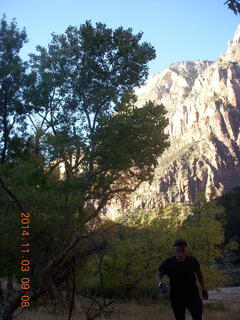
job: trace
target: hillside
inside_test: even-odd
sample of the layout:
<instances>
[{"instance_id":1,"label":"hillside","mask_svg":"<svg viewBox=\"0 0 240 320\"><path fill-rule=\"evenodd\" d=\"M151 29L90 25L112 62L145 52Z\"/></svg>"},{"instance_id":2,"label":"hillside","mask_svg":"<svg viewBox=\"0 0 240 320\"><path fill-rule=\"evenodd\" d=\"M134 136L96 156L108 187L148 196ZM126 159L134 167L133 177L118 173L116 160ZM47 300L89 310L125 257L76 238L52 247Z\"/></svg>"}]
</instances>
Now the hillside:
<instances>
[{"instance_id":1,"label":"hillside","mask_svg":"<svg viewBox=\"0 0 240 320\"><path fill-rule=\"evenodd\" d=\"M137 104L140 108L148 100L153 100L157 103L163 103L168 112L169 124L165 131L169 134L171 145L158 160L158 165L155 170L154 181L150 184L144 181L131 196L130 208L150 208L166 206L166 203L196 201L198 192L204 192L209 200L231 191L240 184L240 78L240 25L239 25L232 40L228 42L227 50L215 61L183 61L172 64L164 70L151 76L141 88L136 89L138 100ZM113 216L127 209L126 204L112 200L106 208L108 216Z\"/></svg>"}]
</instances>

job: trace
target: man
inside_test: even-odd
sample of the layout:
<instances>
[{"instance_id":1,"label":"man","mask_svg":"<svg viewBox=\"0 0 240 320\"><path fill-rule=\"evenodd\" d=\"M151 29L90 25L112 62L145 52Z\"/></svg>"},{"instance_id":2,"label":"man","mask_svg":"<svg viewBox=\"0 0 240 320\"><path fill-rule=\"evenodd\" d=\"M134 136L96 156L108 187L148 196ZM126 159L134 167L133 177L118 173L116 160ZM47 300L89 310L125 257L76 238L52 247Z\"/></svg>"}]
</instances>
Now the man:
<instances>
[{"instance_id":1,"label":"man","mask_svg":"<svg viewBox=\"0 0 240 320\"><path fill-rule=\"evenodd\" d=\"M193 256L187 255L188 243L183 239L177 239L174 244L175 255L164 260L159 267L156 276L158 284L162 292L166 291L166 287L162 280L163 276L167 274L170 280L170 293L169 293L171 304L176 320L185 320L185 311L187 307L192 316L193 320L202 320L202 302L196 282L195 272L201 285L203 299L208 299L208 292L205 285L203 273L202 272L198 260Z\"/></svg>"}]
</instances>

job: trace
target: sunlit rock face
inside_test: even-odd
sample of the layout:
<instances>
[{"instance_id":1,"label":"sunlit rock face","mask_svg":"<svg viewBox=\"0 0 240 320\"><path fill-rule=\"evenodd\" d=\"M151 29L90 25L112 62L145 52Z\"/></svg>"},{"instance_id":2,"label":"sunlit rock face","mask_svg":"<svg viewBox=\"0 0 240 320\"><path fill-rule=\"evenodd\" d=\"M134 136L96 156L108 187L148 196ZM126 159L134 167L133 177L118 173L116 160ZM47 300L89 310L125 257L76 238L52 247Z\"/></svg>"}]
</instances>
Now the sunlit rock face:
<instances>
[{"instance_id":1,"label":"sunlit rock face","mask_svg":"<svg viewBox=\"0 0 240 320\"><path fill-rule=\"evenodd\" d=\"M158 104L162 103L168 111L169 124L165 131L169 134L171 145L159 158L152 184L145 182L132 194L129 208L150 209L164 206L169 203L195 201L199 192L204 192L208 200L231 191L235 187L240 185L240 44L240 24L234 36L233 40L229 41L227 51L215 61L184 61L173 64L163 71L150 76L147 82L140 88L136 89L138 100L137 104L140 108L148 100L153 100ZM126 203L112 200L106 208L106 214L113 218L128 209Z\"/></svg>"}]
</instances>

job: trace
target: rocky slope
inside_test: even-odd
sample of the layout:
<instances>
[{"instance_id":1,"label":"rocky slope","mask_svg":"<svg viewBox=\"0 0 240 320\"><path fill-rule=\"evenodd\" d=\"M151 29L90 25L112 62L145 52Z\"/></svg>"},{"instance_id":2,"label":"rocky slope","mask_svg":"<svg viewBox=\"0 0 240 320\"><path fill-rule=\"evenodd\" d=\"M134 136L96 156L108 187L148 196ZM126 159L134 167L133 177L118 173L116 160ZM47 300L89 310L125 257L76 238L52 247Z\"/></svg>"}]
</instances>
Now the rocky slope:
<instances>
[{"instance_id":1,"label":"rocky slope","mask_svg":"<svg viewBox=\"0 0 240 320\"><path fill-rule=\"evenodd\" d=\"M176 63L171 65L165 70L150 77L144 86L135 90L138 97L138 107L142 106L146 100L153 100L157 103L163 103L168 111L169 123L166 131L172 144L158 160L158 165L155 170L155 175L152 184L145 182L131 195L131 208L151 208L164 206L170 202L180 202L195 201L199 192L204 192L208 200L230 191L240 184L240 24L234 36L233 40L229 41L227 51L214 62L201 60L192 62L186 61ZM123 210L123 205L113 200L107 207L107 215L112 217Z\"/></svg>"}]
</instances>

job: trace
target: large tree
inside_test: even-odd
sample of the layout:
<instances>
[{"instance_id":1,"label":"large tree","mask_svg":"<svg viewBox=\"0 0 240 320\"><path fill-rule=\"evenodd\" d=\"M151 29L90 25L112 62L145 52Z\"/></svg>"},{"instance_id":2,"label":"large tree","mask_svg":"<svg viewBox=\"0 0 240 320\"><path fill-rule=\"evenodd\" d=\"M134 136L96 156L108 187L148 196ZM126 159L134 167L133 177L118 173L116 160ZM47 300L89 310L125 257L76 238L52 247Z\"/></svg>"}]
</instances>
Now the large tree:
<instances>
[{"instance_id":1,"label":"large tree","mask_svg":"<svg viewBox=\"0 0 240 320\"><path fill-rule=\"evenodd\" d=\"M30 112L30 108L25 103L24 98L24 94L28 81L28 77L26 73L27 68L27 64L20 59L19 54L20 50L27 41L27 37L25 29L19 31L15 18L9 24L4 14L0 21L0 169L7 164L16 145L19 145L20 141L26 138L24 131L26 127L26 115ZM17 242L17 224L16 220L9 212L9 196L18 202L17 198L14 199L14 194L7 187L0 171L1 204L0 223L3 234L0 240L1 248L3 243L7 250ZM2 267L0 276L7 275L9 280L9 287L11 287L11 279L12 271L16 269L17 253L13 253L8 252L8 261L4 260L2 254L0 263ZM12 237L4 242L8 235L7 231L11 232ZM21 207L20 203L17 204Z\"/></svg>"},{"instance_id":2,"label":"large tree","mask_svg":"<svg viewBox=\"0 0 240 320\"><path fill-rule=\"evenodd\" d=\"M157 105L150 101L140 108L136 107L136 98L134 88L143 84L148 74L148 62L155 58L155 50L149 43L141 42L142 32L133 35L131 28L125 30L121 27L114 30L107 28L105 24L99 23L94 27L89 20L78 27L69 26L64 34L52 34L52 40L47 48L37 46L38 53L31 55L30 64L31 70L28 75L22 98L27 108L24 113L28 118L30 124L29 137L22 137L9 154L8 160L3 163L0 169L2 182L1 186L6 194L6 212L10 209L13 218L21 210L29 211L32 218L31 239L32 285L31 300L35 299L47 291L52 295L55 289L75 272L75 267L96 250L100 250L105 244L100 242L90 230L89 223L97 217L109 200L116 196L133 192L143 181L152 180L158 158L169 145L168 138L164 131L168 121L165 117L166 111L163 105ZM2 318L11 320L11 315L20 304L20 295L5 307ZM63 174L59 175L58 168L63 168Z\"/></svg>"},{"instance_id":3,"label":"large tree","mask_svg":"<svg viewBox=\"0 0 240 320\"><path fill-rule=\"evenodd\" d=\"M27 41L27 37L25 29L19 30L15 19L8 23L4 14L0 22L0 106L1 104L0 113L0 163L3 164L8 160L9 154L11 151L11 144L17 137L22 136L25 128L26 113L29 111L27 106L24 101L24 90L26 87L27 81L26 70L27 66L25 62L23 62L19 56L20 49Z\"/></svg>"},{"instance_id":4,"label":"large tree","mask_svg":"<svg viewBox=\"0 0 240 320\"><path fill-rule=\"evenodd\" d=\"M61 163L64 164L65 178L69 180L76 179L81 182L82 198L79 202L79 214L83 215L83 208L87 201L100 200L99 204L92 216L86 217L85 222L96 216L109 200L117 193L134 191L141 182L152 178L157 159L168 145L167 136L163 131L168 122L165 117L166 111L162 105L156 105L150 101L141 108L136 107L136 97L134 93L134 88L143 84L148 74L147 63L155 57L155 51L151 45L145 42L140 43L142 32L133 36L131 28L124 30L121 26L115 30L107 28L105 24L99 23L94 27L89 20L78 28L69 26L64 34L59 35L53 34L52 42L47 48L37 47L39 54L31 55L31 64L36 81L35 86L29 93L29 101L42 121L42 132L46 132L40 140L45 160L49 165L49 172Z\"/></svg>"}]
</instances>

